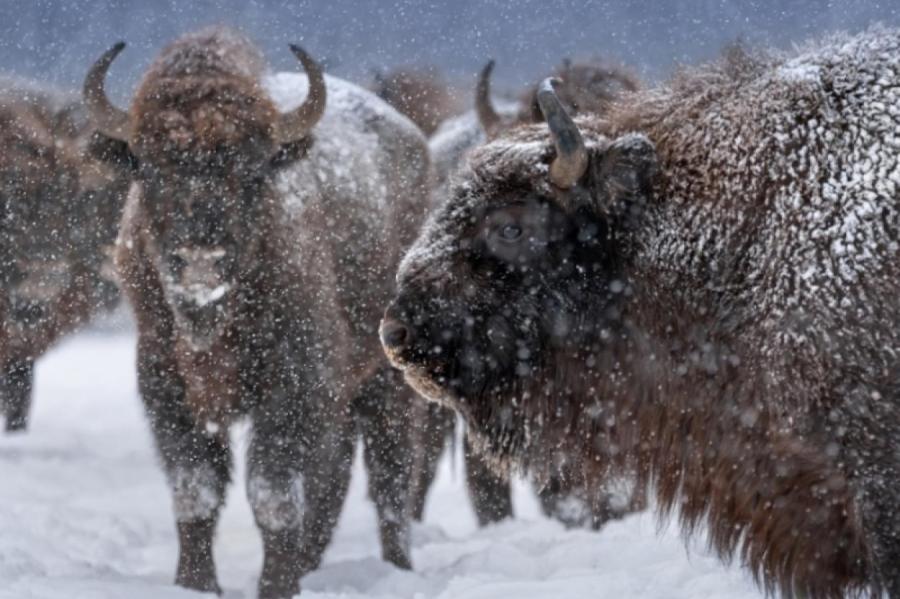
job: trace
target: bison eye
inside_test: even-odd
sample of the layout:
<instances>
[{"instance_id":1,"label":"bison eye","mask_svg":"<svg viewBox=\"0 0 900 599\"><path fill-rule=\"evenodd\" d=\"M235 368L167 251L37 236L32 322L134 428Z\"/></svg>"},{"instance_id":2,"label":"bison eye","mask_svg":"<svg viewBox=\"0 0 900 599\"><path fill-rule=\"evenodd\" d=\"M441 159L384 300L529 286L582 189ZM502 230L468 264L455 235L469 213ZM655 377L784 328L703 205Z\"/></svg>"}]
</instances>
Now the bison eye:
<instances>
[{"instance_id":1,"label":"bison eye","mask_svg":"<svg viewBox=\"0 0 900 599\"><path fill-rule=\"evenodd\" d=\"M180 273L187 265L186 259L181 256L177 254L172 254L169 261L172 269L175 273Z\"/></svg>"},{"instance_id":2,"label":"bison eye","mask_svg":"<svg viewBox=\"0 0 900 599\"><path fill-rule=\"evenodd\" d=\"M513 223L503 225L499 230L499 235L502 240L509 242L516 241L520 239L523 233L523 229L518 225Z\"/></svg>"}]
</instances>

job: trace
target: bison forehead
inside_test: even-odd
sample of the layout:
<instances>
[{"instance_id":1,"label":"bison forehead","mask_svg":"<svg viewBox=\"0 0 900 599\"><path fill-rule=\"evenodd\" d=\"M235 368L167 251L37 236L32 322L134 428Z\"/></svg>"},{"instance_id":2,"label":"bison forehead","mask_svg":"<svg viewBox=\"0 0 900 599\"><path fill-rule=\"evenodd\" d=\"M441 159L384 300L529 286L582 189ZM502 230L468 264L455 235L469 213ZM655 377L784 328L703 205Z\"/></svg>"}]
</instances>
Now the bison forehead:
<instances>
[{"instance_id":1,"label":"bison forehead","mask_svg":"<svg viewBox=\"0 0 900 599\"><path fill-rule=\"evenodd\" d=\"M549 165L555 153L546 124L523 125L472 151L467 165L447 191L443 186L439 192L448 194L447 198L435 198L441 205L429 218L421 234L402 260L398 274L399 281L415 276L440 277L460 247L460 239L485 209L508 202L511 196L510 191L546 198L555 202L562 197L549 181ZM576 118L589 153L598 153L610 146L609 139L596 131L600 123L588 117Z\"/></svg>"},{"instance_id":2,"label":"bison forehead","mask_svg":"<svg viewBox=\"0 0 900 599\"><path fill-rule=\"evenodd\" d=\"M239 160L265 160L274 152L273 127L278 115L275 107L255 82L222 76L201 80L194 78L165 78L154 81L152 86L145 86L135 101L134 110L136 117L136 144L139 154L152 161L182 163L188 157L202 161L213 155L230 155Z\"/></svg>"},{"instance_id":3,"label":"bison forehead","mask_svg":"<svg viewBox=\"0 0 900 599\"><path fill-rule=\"evenodd\" d=\"M431 280L438 279L446 275L449 265L459 249L459 241L464 231L473 221L479 201L478 197L472 193L470 187L463 185L456 189L456 194L436 211L429 216L420 234L401 261L398 271L397 278L399 284L414 277Z\"/></svg>"}]
</instances>

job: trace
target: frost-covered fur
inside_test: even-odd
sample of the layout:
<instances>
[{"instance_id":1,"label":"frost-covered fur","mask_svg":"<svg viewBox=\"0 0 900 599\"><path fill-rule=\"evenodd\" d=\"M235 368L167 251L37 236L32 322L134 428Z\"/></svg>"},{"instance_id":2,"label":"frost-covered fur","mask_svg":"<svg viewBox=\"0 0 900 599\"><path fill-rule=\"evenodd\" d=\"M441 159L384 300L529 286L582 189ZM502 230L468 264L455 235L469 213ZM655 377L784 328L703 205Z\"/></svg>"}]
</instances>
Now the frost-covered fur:
<instances>
[{"instance_id":1,"label":"frost-covered fur","mask_svg":"<svg viewBox=\"0 0 900 599\"><path fill-rule=\"evenodd\" d=\"M0 416L4 416L6 430L23 430L28 424L34 361L63 336L114 304L117 296L115 284L106 278L107 250L112 247L128 180L126 170L98 162L93 152L105 150L91 134L80 102L71 96L37 83L13 78L0 78L0 210L3 220L0 242Z\"/></svg>"},{"instance_id":2,"label":"frost-covered fur","mask_svg":"<svg viewBox=\"0 0 900 599\"><path fill-rule=\"evenodd\" d=\"M409 567L407 494L410 462L404 407L410 396L378 350L376 330L382 307L392 292L391 275L426 206L419 204L427 170L427 147L416 127L373 95L342 80L326 77L327 109L307 138L279 148L272 136L274 118L305 100L307 76L291 73L264 75L258 50L234 32L216 28L188 35L167 48L145 77L131 108L131 149L137 168L118 241L117 263L139 327L138 381L163 463L174 485L177 512L181 551L176 582L195 589L218 590L211 549L215 525L229 475L228 425L243 414L252 419L253 435L248 452L248 497L262 535L265 555L258 593L264 598L291 597L298 591L300 576L317 565L337 521L349 480L352 451L358 428L363 432L371 493L378 511L384 556L400 567ZM196 488L196 506L183 500ZM178 483L203 480L202 486Z\"/></svg>"},{"instance_id":3,"label":"frost-covered fur","mask_svg":"<svg viewBox=\"0 0 900 599\"><path fill-rule=\"evenodd\" d=\"M853 37L837 36L787 57L735 52L717 64L683 72L670 85L629 96L604 119L576 118L589 150L589 168L580 183L566 192L553 187L546 176L554 151L544 125L522 127L473 152L469 169L428 225L399 268L400 293L387 315L415 325L409 346L390 353L417 389L460 410L486 450L500 462L529 462L551 447L563 447L591 478L633 467L654 488L662 511L675 510L688 531L705 522L713 546L725 557L737 555L769 590L807 597L841 597L866 591L900 598L900 361L900 193L900 31L876 28ZM429 352L441 330L441 353ZM503 233L522 241L504 242Z\"/></svg>"}]
</instances>

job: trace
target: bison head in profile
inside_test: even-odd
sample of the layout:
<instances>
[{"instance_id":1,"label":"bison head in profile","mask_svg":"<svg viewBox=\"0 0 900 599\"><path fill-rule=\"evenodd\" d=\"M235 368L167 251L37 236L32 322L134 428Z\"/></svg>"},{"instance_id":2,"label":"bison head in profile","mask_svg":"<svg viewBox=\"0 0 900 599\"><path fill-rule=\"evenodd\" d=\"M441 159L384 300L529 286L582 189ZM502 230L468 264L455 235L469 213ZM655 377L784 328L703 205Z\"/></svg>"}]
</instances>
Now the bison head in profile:
<instances>
[{"instance_id":1,"label":"bison head in profile","mask_svg":"<svg viewBox=\"0 0 900 599\"><path fill-rule=\"evenodd\" d=\"M131 200L147 214L147 246L165 296L182 337L198 350L208 349L234 322L240 299L236 297L238 279L253 275L272 228L265 215L271 214L271 181L279 169L303 155L309 143L310 131L325 109L325 85L323 71L299 46L290 47L307 72L310 92L304 104L287 113L279 113L259 81L265 66L257 50L246 41L235 37L225 41L236 46L228 51L245 58L240 71L210 68L197 70L197 65L219 61L212 46L186 44L167 61L158 61L147 73L134 99L130 114L113 106L104 93L104 79L111 63L125 46L119 42L102 55L87 74L83 91L93 122L102 135L123 143L117 160L134 166Z\"/></svg>"},{"instance_id":2,"label":"bison head in profile","mask_svg":"<svg viewBox=\"0 0 900 599\"><path fill-rule=\"evenodd\" d=\"M653 145L644 136L628 135L612 140L604 137L590 119L571 120L555 93L553 80L545 80L537 96L547 124L521 126L474 152L467 171L432 218L402 263L398 275L398 294L387 310L380 330L384 347L393 364L404 371L407 381L427 397L450 404L466 416L488 451L501 459L517 457L529 443L529 421L547 409L550 398L565 395L565 389L553 389L552 381L565 380L557 371L571 369L581 339L595 339L596 327L607 328L609 336L615 335L618 306L629 292L620 272L633 251L630 232L639 224L643 207L648 202L657 162Z\"/></svg>"}]
</instances>

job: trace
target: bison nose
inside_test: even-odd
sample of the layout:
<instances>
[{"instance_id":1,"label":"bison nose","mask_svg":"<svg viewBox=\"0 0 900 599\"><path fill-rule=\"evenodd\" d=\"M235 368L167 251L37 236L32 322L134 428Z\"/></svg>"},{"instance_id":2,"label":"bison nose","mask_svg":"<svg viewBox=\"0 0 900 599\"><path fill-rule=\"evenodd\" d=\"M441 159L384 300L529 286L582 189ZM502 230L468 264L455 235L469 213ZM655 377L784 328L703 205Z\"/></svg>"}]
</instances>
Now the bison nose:
<instances>
[{"instance_id":1,"label":"bison nose","mask_svg":"<svg viewBox=\"0 0 900 599\"><path fill-rule=\"evenodd\" d=\"M393 350L402 349L408 345L411 339L411 333L409 327L404 323L397 319L386 316L382 321L380 329L380 335L382 343L385 347Z\"/></svg>"}]
</instances>

